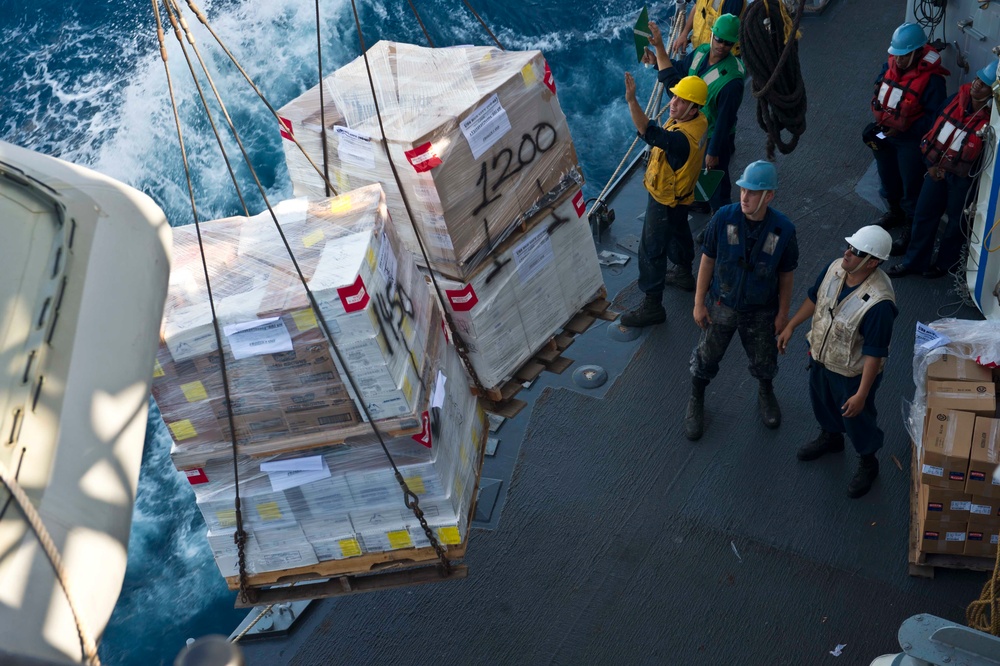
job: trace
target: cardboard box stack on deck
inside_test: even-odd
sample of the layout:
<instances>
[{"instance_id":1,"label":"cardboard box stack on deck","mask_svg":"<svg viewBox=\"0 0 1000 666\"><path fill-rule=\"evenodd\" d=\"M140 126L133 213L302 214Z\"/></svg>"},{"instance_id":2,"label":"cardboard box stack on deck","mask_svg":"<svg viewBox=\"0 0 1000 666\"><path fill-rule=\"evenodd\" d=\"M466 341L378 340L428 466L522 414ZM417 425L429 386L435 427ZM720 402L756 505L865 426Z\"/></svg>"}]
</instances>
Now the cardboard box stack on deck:
<instances>
[{"instance_id":1,"label":"cardboard box stack on deck","mask_svg":"<svg viewBox=\"0 0 1000 666\"><path fill-rule=\"evenodd\" d=\"M379 41L367 53L389 149L403 185L401 194L384 151L364 61L359 57L323 81L330 177L334 187L347 188L378 181L385 188L392 224L421 267L428 263L445 288L444 300L470 350L472 364L481 383L489 389L507 380L588 302L594 299L604 283L584 212L583 180L566 120L559 106L551 72L540 52L506 52L486 47L429 48ZM317 166L323 162L319 85L281 108L286 160L296 193L323 194L323 180L291 139L299 141ZM414 225L429 256L425 263L413 232ZM403 206L402 193L408 200L414 221Z\"/></svg>"},{"instance_id":2,"label":"cardboard box stack on deck","mask_svg":"<svg viewBox=\"0 0 1000 666\"><path fill-rule=\"evenodd\" d=\"M375 184L332 199L286 201L274 207L276 215L344 362L328 346L308 297L269 214L203 223L201 229L216 315L220 326L234 422L251 573L312 565L319 561L428 544L422 531L409 537L412 519L388 463L358 405L365 404L413 481L411 488L428 502L425 510L445 543L460 543L466 533L471 495L478 476L478 453L486 439L482 412L469 392L462 362L444 338L440 309L421 274L389 224L382 188ZM233 575L234 480L229 419L215 334L194 226L174 230L174 261L152 391L174 441L170 458L193 485L223 575ZM380 538L363 513L376 508L391 537ZM346 380L348 371L356 382L356 393ZM344 546L336 558L331 540Z\"/></svg>"},{"instance_id":3,"label":"cardboard box stack on deck","mask_svg":"<svg viewBox=\"0 0 1000 666\"><path fill-rule=\"evenodd\" d=\"M996 394L991 371L970 360L953 355L945 355L927 366L926 387L927 401L920 462L920 484L918 496L920 552L941 553L995 557L1000 531L1000 485L993 481L993 472L1000 460L1000 420L996 419Z\"/></svg>"}]
</instances>

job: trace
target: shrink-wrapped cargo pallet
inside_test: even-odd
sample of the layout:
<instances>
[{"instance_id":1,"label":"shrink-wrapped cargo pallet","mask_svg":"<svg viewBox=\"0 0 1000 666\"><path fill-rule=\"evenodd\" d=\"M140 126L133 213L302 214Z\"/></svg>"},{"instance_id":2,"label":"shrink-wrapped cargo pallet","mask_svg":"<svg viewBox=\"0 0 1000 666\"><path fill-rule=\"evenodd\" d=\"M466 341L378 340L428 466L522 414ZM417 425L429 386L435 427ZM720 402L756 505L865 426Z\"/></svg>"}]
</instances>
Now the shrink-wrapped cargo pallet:
<instances>
[{"instance_id":1,"label":"shrink-wrapped cargo pallet","mask_svg":"<svg viewBox=\"0 0 1000 666\"><path fill-rule=\"evenodd\" d=\"M550 69L539 51L513 52L487 47L456 47L438 50L380 40L367 53L390 152L434 271L465 281L485 256L499 245L518 223L536 215L541 201L551 201L570 187L582 185L582 176L564 114L559 106ZM392 220L409 251L421 256L397 184L380 141L381 136L364 61L360 57L323 80L330 180L341 191L377 182L385 189ZM316 86L280 109L285 157L296 194L324 195L324 182L291 140L293 135L321 169L323 162L320 113L320 86Z\"/></svg>"},{"instance_id":2,"label":"shrink-wrapped cargo pallet","mask_svg":"<svg viewBox=\"0 0 1000 666\"><path fill-rule=\"evenodd\" d=\"M519 230L464 282L439 278L448 308L458 331L470 348L469 359L483 387L494 388L507 380L584 306L595 298L603 287L603 278L589 226L583 217L584 200L582 191L575 186L545 214L538 215L524 231Z\"/></svg>"},{"instance_id":3,"label":"shrink-wrapped cargo pallet","mask_svg":"<svg viewBox=\"0 0 1000 666\"><path fill-rule=\"evenodd\" d=\"M251 584L270 584L284 575L326 575L368 571L367 557L377 556L383 561L412 558L413 550L431 546L413 512L404 505L402 492L382 450L372 435L340 445L302 454L259 458L241 457L238 466L243 522L248 538L245 558ZM388 439L387 445L410 490L420 498L420 505L438 542L447 547L465 544L488 426L484 414L467 388L467 378L457 352L449 346L434 381L434 425L428 433ZM189 476L208 529L208 539L218 566L233 588L238 585L238 559L233 537L235 528L233 467L231 460L212 462Z\"/></svg>"},{"instance_id":4,"label":"shrink-wrapped cargo pallet","mask_svg":"<svg viewBox=\"0 0 1000 666\"><path fill-rule=\"evenodd\" d=\"M383 195L377 184L330 200L282 202L274 210L347 367L332 354L271 217L267 213L251 218L229 218L200 225L216 311L222 333L239 452L260 455L315 446L369 431L355 402L362 399L375 419L387 419L383 427L391 431L417 429L429 395L427 383L438 363L440 314L409 254L401 250L386 215ZM193 226L175 229L175 257L152 390L175 443L171 454L177 469L190 469L230 451L229 420L218 353L199 250ZM347 369L356 380L360 396L355 395L345 380Z\"/></svg>"}]
</instances>

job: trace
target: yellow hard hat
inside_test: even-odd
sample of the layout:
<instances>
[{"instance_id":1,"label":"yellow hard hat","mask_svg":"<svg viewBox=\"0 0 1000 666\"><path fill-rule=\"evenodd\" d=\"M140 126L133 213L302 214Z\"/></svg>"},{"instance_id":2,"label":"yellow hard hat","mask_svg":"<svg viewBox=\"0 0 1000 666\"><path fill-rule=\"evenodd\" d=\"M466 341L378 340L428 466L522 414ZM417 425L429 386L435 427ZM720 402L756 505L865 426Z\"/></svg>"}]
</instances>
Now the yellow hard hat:
<instances>
[{"instance_id":1,"label":"yellow hard hat","mask_svg":"<svg viewBox=\"0 0 1000 666\"><path fill-rule=\"evenodd\" d=\"M708 92L707 84L698 76L686 76L679 81L675 86L669 89L671 93L680 98L694 103L700 106L704 106L707 100Z\"/></svg>"}]
</instances>

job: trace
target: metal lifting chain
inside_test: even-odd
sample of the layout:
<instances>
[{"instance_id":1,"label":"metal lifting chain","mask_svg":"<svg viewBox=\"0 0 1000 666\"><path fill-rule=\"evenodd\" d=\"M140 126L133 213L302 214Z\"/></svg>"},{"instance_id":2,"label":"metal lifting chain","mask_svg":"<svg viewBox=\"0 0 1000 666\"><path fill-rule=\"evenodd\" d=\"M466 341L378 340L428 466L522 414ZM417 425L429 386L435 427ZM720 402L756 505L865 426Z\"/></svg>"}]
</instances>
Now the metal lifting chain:
<instances>
[{"instance_id":1,"label":"metal lifting chain","mask_svg":"<svg viewBox=\"0 0 1000 666\"><path fill-rule=\"evenodd\" d=\"M63 567L60 555L34 505L9 471L4 463L0 460L0 481L6 487L17 504L46 555L68 604L74 620L81 645L81 653L89 666L100 666L96 645L78 611L67 574Z\"/></svg>"}]
</instances>

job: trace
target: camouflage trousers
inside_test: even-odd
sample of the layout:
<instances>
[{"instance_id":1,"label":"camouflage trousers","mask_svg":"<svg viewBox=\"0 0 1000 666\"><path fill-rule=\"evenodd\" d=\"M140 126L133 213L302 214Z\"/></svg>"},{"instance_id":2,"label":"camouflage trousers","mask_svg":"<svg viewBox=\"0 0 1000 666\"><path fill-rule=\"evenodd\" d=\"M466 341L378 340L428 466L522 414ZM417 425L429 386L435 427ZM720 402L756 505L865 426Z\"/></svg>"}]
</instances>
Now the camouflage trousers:
<instances>
[{"instance_id":1,"label":"camouflage trousers","mask_svg":"<svg viewBox=\"0 0 1000 666\"><path fill-rule=\"evenodd\" d=\"M707 305L711 322L702 332L698 344L692 352L690 366L692 376L710 381L717 375L720 363L735 333L739 333L740 340L748 358L750 374L758 380L771 380L776 376L778 351L774 331L774 322L777 315L777 309L768 309L745 312L739 312L732 308L710 300Z\"/></svg>"}]
</instances>

